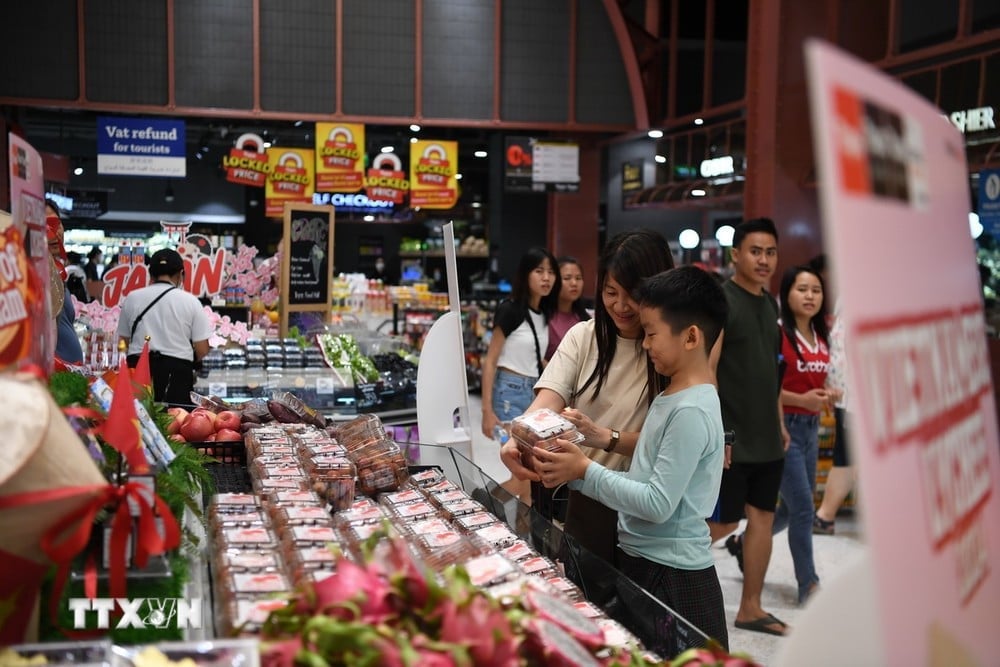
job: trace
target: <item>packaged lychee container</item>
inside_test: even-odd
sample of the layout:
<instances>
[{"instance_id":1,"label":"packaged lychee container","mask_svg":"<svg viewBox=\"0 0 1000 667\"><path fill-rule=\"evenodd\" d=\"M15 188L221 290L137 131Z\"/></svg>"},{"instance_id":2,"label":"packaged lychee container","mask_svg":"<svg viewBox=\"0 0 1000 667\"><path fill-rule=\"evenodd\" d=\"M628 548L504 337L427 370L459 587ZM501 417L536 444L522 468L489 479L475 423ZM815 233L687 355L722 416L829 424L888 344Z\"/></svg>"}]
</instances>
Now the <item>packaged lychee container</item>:
<instances>
[{"instance_id":1,"label":"packaged lychee container","mask_svg":"<svg viewBox=\"0 0 1000 667\"><path fill-rule=\"evenodd\" d=\"M254 494L236 493L220 493L212 496L209 503L208 513L209 517L218 513L240 513L261 508L260 498Z\"/></svg>"},{"instance_id":2,"label":"packaged lychee container","mask_svg":"<svg viewBox=\"0 0 1000 667\"><path fill-rule=\"evenodd\" d=\"M445 503L441 506L440 511L443 516L450 521L465 515L486 512L486 508L480 503L468 497L454 501Z\"/></svg>"},{"instance_id":3,"label":"packaged lychee container","mask_svg":"<svg viewBox=\"0 0 1000 667\"><path fill-rule=\"evenodd\" d=\"M523 560L517 563L524 573L528 575L533 575L546 580L550 579L561 574L556 564L549 559L543 556L535 556Z\"/></svg>"},{"instance_id":4,"label":"packaged lychee container","mask_svg":"<svg viewBox=\"0 0 1000 667\"><path fill-rule=\"evenodd\" d=\"M276 572L283 570L283 564L276 551L262 551L228 550L215 551L213 561L213 575L217 577L223 577L232 572L249 572L253 573Z\"/></svg>"},{"instance_id":5,"label":"packaged lychee container","mask_svg":"<svg viewBox=\"0 0 1000 667\"><path fill-rule=\"evenodd\" d=\"M480 512L456 517L454 521L455 525L465 532L472 532L484 526L499 522L498 518L488 512Z\"/></svg>"},{"instance_id":6,"label":"packaged lychee container","mask_svg":"<svg viewBox=\"0 0 1000 667\"><path fill-rule=\"evenodd\" d=\"M464 563L473 558L487 554L492 551L492 547L472 535L460 535L460 540L454 537L455 530L447 528L441 532L415 534L413 541L426 566L436 571L448 566Z\"/></svg>"},{"instance_id":7,"label":"packaged lychee container","mask_svg":"<svg viewBox=\"0 0 1000 667\"><path fill-rule=\"evenodd\" d=\"M280 491L272 494L273 504L277 506L294 505L305 505L309 506L322 505L322 502L317 494L311 490L306 491Z\"/></svg>"},{"instance_id":8,"label":"packaged lychee container","mask_svg":"<svg viewBox=\"0 0 1000 667\"><path fill-rule=\"evenodd\" d=\"M356 469L353 463L347 458L323 456L306 461L305 468L311 488L325 503L329 503L335 511L348 509L354 501L355 493L355 481Z\"/></svg>"},{"instance_id":9,"label":"packaged lychee container","mask_svg":"<svg viewBox=\"0 0 1000 667\"><path fill-rule=\"evenodd\" d=\"M404 523L419 520L427 519L439 516L438 508L425 499L420 501L388 506L388 513L399 520Z\"/></svg>"},{"instance_id":10,"label":"packaged lychee container","mask_svg":"<svg viewBox=\"0 0 1000 667\"><path fill-rule=\"evenodd\" d=\"M572 422L548 408L541 408L514 418L511 422L510 433L517 443L521 454L522 464L527 468L532 469L534 458L532 451L533 446L552 451L559 451L559 446L556 439L563 439L575 443L582 442L585 438L576 428Z\"/></svg>"},{"instance_id":11,"label":"packaged lychee container","mask_svg":"<svg viewBox=\"0 0 1000 667\"><path fill-rule=\"evenodd\" d=\"M225 528L240 527L252 527L259 526L266 527L270 525L270 521L267 515L261 507L254 510L242 512L218 513L213 514L211 518L210 523L215 533Z\"/></svg>"},{"instance_id":12,"label":"packaged lychee container","mask_svg":"<svg viewBox=\"0 0 1000 667\"><path fill-rule=\"evenodd\" d=\"M283 608L289 604L289 600L278 598L269 598L251 599L231 597L226 605L218 605L215 616L217 624L218 636L223 637L229 637L237 634L246 635L254 635L260 633L264 623L273 611Z\"/></svg>"},{"instance_id":13,"label":"packaged lychee container","mask_svg":"<svg viewBox=\"0 0 1000 667\"><path fill-rule=\"evenodd\" d=\"M239 549L259 551L264 550L272 550L276 548L278 543L276 533L269 527L260 525L258 526L222 528L217 532L217 547L221 549Z\"/></svg>"},{"instance_id":14,"label":"packaged lychee container","mask_svg":"<svg viewBox=\"0 0 1000 667\"><path fill-rule=\"evenodd\" d=\"M288 525L283 528L280 534L284 546L289 547L285 552L290 552L292 548L315 547L324 547L328 544L336 544L341 542L341 534L329 525Z\"/></svg>"},{"instance_id":15,"label":"packaged lychee container","mask_svg":"<svg viewBox=\"0 0 1000 667\"><path fill-rule=\"evenodd\" d=\"M334 571L336 564L336 554L327 546L311 546L291 549L287 555L288 563L288 570L294 584L299 585L308 573L321 570Z\"/></svg>"},{"instance_id":16,"label":"packaged lychee container","mask_svg":"<svg viewBox=\"0 0 1000 667\"><path fill-rule=\"evenodd\" d=\"M356 501L347 509L339 511L334 514L335 525L340 528L357 523L380 523L386 519L387 515L383 507L373 502L359 503Z\"/></svg>"},{"instance_id":17,"label":"packaged lychee container","mask_svg":"<svg viewBox=\"0 0 1000 667\"><path fill-rule=\"evenodd\" d=\"M444 479L444 474L439 468L429 468L412 474L410 478L410 483L416 486L424 488L429 486Z\"/></svg>"},{"instance_id":18,"label":"packaged lychee container","mask_svg":"<svg viewBox=\"0 0 1000 667\"><path fill-rule=\"evenodd\" d=\"M427 496L419 489L410 487L411 488L405 488L399 491L380 494L378 502L388 507L407 504L415 502L422 502L427 500Z\"/></svg>"},{"instance_id":19,"label":"packaged lychee container","mask_svg":"<svg viewBox=\"0 0 1000 667\"><path fill-rule=\"evenodd\" d=\"M458 501L471 499L469 495L463 490L458 488L452 488L447 490L430 493L428 495L432 502L439 506Z\"/></svg>"},{"instance_id":20,"label":"packaged lychee container","mask_svg":"<svg viewBox=\"0 0 1000 667\"><path fill-rule=\"evenodd\" d=\"M310 490L307 478L281 477L259 478L253 477L252 482L253 488L256 493L266 500L270 500L275 493L287 491L305 491Z\"/></svg>"},{"instance_id":21,"label":"packaged lychee container","mask_svg":"<svg viewBox=\"0 0 1000 667\"><path fill-rule=\"evenodd\" d=\"M518 577L520 573L516 566L498 553L493 553L472 558L463 564L472 584L481 587L493 585Z\"/></svg>"},{"instance_id":22,"label":"packaged lychee container","mask_svg":"<svg viewBox=\"0 0 1000 667\"><path fill-rule=\"evenodd\" d=\"M476 537L491 545L498 550L511 545L518 540L518 536L511 531L505 523L497 522L485 525L475 529L472 532Z\"/></svg>"},{"instance_id":23,"label":"packaged lychee container","mask_svg":"<svg viewBox=\"0 0 1000 667\"><path fill-rule=\"evenodd\" d=\"M245 572L231 572L223 579L221 588L223 599L227 601L235 599L257 599L277 593L283 593L291 590L291 583L283 572L272 572L257 573Z\"/></svg>"},{"instance_id":24,"label":"packaged lychee container","mask_svg":"<svg viewBox=\"0 0 1000 667\"><path fill-rule=\"evenodd\" d=\"M276 508L273 514L275 527L279 532L287 526L324 526L333 527L333 519L329 512L321 505L307 506L290 505Z\"/></svg>"}]
</instances>

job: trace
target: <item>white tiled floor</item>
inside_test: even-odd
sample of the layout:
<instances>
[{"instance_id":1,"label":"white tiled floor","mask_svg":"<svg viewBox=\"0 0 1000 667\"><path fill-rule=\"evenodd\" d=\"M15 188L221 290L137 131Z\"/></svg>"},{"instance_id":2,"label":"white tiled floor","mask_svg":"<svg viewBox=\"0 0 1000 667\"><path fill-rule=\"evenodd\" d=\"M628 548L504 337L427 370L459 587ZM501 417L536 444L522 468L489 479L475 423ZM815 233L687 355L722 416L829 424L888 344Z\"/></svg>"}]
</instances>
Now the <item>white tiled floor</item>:
<instances>
[{"instance_id":1,"label":"white tiled floor","mask_svg":"<svg viewBox=\"0 0 1000 667\"><path fill-rule=\"evenodd\" d=\"M784 638L736 629L733 625L742 590L742 577L735 560L719 542L715 549L716 566L726 605L731 650L746 652L762 665L772 665ZM805 610L797 605L797 590L792 562L785 534L775 537L770 565L767 573L762 599L764 608L794 628L795 621ZM816 536L814 542L815 559L822 586L834 580L840 568L854 560L863 547L859 534L859 526L854 516L849 514L837 518L837 534L833 536ZM479 395L470 395L469 406L472 431L472 445L474 462L490 477L500 482L506 481L511 476L499 459L497 442L485 437L480 431L481 405Z\"/></svg>"}]
</instances>

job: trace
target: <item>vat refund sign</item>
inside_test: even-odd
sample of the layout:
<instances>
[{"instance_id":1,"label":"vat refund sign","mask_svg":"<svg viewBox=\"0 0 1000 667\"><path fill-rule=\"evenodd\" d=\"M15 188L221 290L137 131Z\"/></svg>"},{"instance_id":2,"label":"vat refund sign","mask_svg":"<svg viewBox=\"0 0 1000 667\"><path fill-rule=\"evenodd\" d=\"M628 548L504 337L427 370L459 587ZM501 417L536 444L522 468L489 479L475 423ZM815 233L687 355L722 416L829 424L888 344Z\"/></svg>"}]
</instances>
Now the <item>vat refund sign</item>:
<instances>
[{"instance_id":1,"label":"vat refund sign","mask_svg":"<svg viewBox=\"0 0 1000 667\"><path fill-rule=\"evenodd\" d=\"M98 174L145 176L186 177L185 121L168 119L111 117L102 116L97 119Z\"/></svg>"}]
</instances>

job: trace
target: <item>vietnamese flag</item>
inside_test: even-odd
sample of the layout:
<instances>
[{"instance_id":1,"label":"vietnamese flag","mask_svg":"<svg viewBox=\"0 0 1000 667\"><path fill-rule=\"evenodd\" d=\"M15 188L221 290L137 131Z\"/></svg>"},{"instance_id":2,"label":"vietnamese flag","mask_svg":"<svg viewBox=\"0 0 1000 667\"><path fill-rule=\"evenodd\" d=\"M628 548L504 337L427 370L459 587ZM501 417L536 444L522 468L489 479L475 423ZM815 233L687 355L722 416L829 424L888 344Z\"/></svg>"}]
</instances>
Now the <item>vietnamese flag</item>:
<instances>
[{"instance_id":1,"label":"vietnamese flag","mask_svg":"<svg viewBox=\"0 0 1000 667\"><path fill-rule=\"evenodd\" d=\"M149 354L149 338L147 335L143 348L136 366L132 372L132 382L148 390L152 383L151 376Z\"/></svg>"},{"instance_id":2,"label":"vietnamese flag","mask_svg":"<svg viewBox=\"0 0 1000 667\"><path fill-rule=\"evenodd\" d=\"M123 356L120 361L118 380L115 385L112 401L105 422L99 429L98 433L106 442L124 456L133 472L146 471L150 468L141 446L141 438L138 419L135 407L135 398L130 382L120 381L130 377L126 361Z\"/></svg>"}]
</instances>

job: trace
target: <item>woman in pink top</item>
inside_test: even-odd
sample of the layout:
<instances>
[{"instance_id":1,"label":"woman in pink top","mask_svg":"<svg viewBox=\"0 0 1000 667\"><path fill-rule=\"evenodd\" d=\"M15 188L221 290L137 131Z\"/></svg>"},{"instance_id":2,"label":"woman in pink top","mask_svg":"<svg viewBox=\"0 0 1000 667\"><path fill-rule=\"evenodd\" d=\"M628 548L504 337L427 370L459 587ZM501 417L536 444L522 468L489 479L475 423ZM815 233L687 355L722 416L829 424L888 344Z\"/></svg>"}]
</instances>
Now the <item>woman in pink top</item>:
<instances>
[{"instance_id":1,"label":"woman in pink top","mask_svg":"<svg viewBox=\"0 0 1000 667\"><path fill-rule=\"evenodd\" d=\"M562 286L558 299L557 311L551 316L548 325L548 345L545 355L546 360L550 359L568 330L578 322L589 320L590 316L584 305L582 297L584 281L581 267L577 259L570 256L561 256L557 260Z\"/></svg>"}]
</instances>

